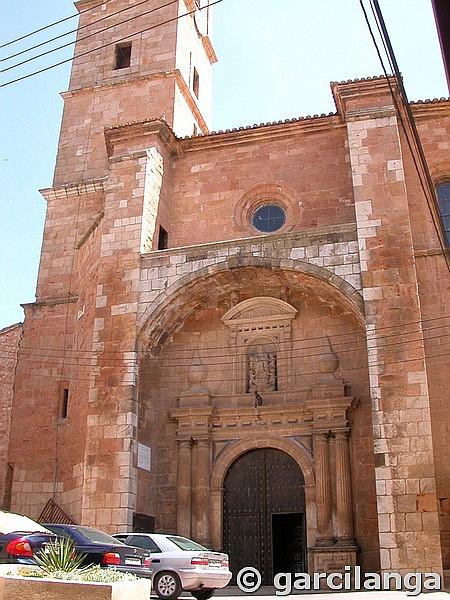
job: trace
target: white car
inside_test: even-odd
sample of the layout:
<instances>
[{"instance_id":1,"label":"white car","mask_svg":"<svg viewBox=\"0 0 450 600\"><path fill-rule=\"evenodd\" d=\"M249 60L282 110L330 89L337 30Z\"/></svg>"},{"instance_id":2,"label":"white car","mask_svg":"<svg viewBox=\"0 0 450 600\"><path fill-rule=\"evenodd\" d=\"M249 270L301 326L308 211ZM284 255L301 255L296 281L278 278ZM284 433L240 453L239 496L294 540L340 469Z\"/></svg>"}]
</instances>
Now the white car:
<instances>
[{"instance_id":1,"label":"white car","mask_svg":"<svg viewBox=\"0 0 450 600\"><path fill-rule=\"evenodd\" d=\"M153 589L161 600L175 600L184 591L188 591L198 600L208 600L214 593L215 589L222 588L228 584L232 576L229 570L229 559L227 554L210 551L206 548L191 540L177 535L150 533L123 533L112 536L129 545L149 550L151 554L151 568L153 572Z\"/></svg>"}]
</instances>

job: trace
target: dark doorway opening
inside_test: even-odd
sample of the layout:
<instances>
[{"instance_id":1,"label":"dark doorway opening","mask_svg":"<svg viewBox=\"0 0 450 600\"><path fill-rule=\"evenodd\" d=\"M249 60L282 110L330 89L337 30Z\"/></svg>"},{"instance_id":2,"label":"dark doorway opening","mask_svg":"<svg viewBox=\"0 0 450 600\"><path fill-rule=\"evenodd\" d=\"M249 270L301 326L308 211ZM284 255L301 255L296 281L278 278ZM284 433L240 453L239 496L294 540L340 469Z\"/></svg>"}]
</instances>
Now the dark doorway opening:
<instances>
[{"instance_id":1,"label":"dark doorway opening","mask_svg":"<svg viewBox=\"0 0 450 600\"><path fill-rule=\"evenodd\" d=\"M153 516L135 513L133 515L133 524L132 528L133 532L138 533L150 533L154 532L155 526L155 519Z\"/></svg>"},{"instance_id":2,"label":"dark doorway opening","mask_svg":"<svg viewBox=\"0 0 450 600\"><path fill-rule=\"evenodd\" d=\"M292 573L305 572L305 566L304 513L289 513L287 514L272 514L272 537L273 559L273 574L291 572Z\"/></svg>"}]
</instances>

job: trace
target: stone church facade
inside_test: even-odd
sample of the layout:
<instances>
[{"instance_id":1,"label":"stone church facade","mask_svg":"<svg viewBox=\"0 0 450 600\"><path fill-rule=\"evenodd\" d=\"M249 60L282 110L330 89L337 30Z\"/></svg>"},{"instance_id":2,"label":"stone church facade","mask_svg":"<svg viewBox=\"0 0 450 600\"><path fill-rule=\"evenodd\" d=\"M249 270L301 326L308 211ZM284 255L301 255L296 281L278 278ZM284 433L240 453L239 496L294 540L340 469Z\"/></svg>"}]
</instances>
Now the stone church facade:
<instances>
[{"instance_id":1,"label":"stone church facade","mask_svg":"<svg viewBox=\"0 0 450 600\"><path fill-rule=\"evenodd\" d=\"M260 568L266 579L286 565L313 571L359 564L366 570L441 572L450 568L449 353L448 336L449 256L437 206L424 191L385 77L331 84L337 112L210 134L212 65L217 61L210 37L210 9L190 0L182 0L148 15L136 6L137 20L122 24L123 17L111 16L116 27L100 36L86 37L105 26L97 20L135 3L115 0L95 9L95 0L79 0L80 29L69 89L63 93L64 109L53 187L43 190L47 211L35 303L25 305L25 324L0 332L4 376L1 380L5 438L1 451L0 491L4 506L37 519L50 498L75 521L112 532L130 530L135 518L153 518L157 530L177 532L230 553L233 568L248 563ZM440 100L412 105L434 184L450 179L450 101ZM282 557L284 545L293 551Z\"/></svg>"}]
</instances>

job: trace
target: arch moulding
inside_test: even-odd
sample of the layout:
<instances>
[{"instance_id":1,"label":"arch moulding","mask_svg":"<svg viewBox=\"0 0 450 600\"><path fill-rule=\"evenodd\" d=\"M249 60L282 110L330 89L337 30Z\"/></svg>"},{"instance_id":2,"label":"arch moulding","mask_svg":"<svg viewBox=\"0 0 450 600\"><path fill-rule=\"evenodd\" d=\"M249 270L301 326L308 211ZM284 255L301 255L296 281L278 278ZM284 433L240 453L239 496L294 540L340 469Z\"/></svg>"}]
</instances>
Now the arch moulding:
<instances>
[{"instance_id":1,"label":"arch moulding","mask_svg":"<svg viewBox=\"0 0 450 600\"><path fill-rule=\"evenodd\" d=\"M364 305L361 293L349 283L326 268L298 260L288 259L281 260L277 259L242 256L229 256L222 259L219 263L201 268L181 277L160 293L156 299L148 304L138 320L138 342L140 349L144 350L150 345L160 345L162 335L166 338L177 329L178 323L172 321L185 317L196 309L202 294L209 296L214 293L214 286L220 291L220 278L232 273L239 269L255 268L268 269L272 272L279 272L286 276L302 275L318 282L321 288L333 294L339 302L353 314L363 328L365 328Z\"/></svg>"},{"instance_id":2,"label":"arch moulding","mask_svg":"<svg viewBox=\"0 0 450 600\"><path fill-rule=\"evenodd\" d=\"M264 448L271 448L283 451L294 459L303 473L305 484L306 516L307 536L310 541L314 540L316 535L315 488L315 478L312 458L305 447L291 439L264 435L258 435L251 438L234 442L223 450L217 457L212 468L210 500L210 520L211 544L214 549L223 549L223 488L225 477L230 467L240 456L249 451Z\"/></svg>"}]
</instances>

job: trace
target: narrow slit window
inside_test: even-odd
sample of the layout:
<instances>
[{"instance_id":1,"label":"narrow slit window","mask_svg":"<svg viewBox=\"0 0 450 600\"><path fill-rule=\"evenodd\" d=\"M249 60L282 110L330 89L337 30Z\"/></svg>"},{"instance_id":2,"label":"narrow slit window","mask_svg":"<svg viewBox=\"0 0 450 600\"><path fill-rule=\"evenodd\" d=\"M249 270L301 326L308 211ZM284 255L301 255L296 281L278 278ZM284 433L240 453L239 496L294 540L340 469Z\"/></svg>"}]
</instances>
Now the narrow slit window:
<instances>
[{"instance_id":1,"label":"narrow slit window","mask_svg":"<svg viewBox=\"0 0 450 600\"><path fill-rule=\"evenodd\" d=\"M66 419L68 415L68 408L69 394L69 390L70 389L66 388L63 391L62 401L61 410L61 417L62 419Z\"/></svg>"},{"instance_id":2,"label":"narrow slit window","mask_svg":"<svg viewBox=\"0 0 450 600\"><path fill-rule=\"evenodd\" d=\"M130 67L131 63L131 52L132 46L131 42L129 43L116 45L115 50L115 70L122 69Z\"/></svg>"},{"instance_id":3,"label":"narrow slit window","mask_svg":"<svg viewBox=\"0 0 450 600\"><path fill-rule=\"evenodd\" d=\"M199 86L200 84L199 79L199 75L197 70L194 66L193 73L193 89L194 93L197 98L199 97Z\"/></svg>"},{"instance_id":4,"label":"narrow slit window","mask_svg":"<svg viewBox=\"0 0 450 600\"><path fill-rule=\"evenodd\" d=\"M168 233L161 225L159 229L158 244L158 250L164 250L168 248Z\"/></svg>"},{"instance_id":5,"label":"narrow slit window","mask_svg":"<svg viewBox=\"0 0 450 600\"><path fill-rule=\"evenodd\" d=\"M436 194L437 198L444 231L443 231L447 247L450 247L450 181L445 181L440 183L436 187Z\"/></svg>"}]
</instances>

